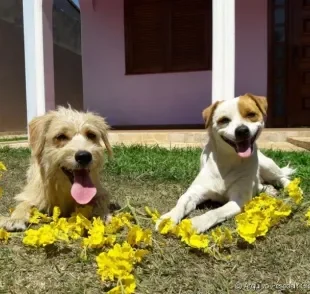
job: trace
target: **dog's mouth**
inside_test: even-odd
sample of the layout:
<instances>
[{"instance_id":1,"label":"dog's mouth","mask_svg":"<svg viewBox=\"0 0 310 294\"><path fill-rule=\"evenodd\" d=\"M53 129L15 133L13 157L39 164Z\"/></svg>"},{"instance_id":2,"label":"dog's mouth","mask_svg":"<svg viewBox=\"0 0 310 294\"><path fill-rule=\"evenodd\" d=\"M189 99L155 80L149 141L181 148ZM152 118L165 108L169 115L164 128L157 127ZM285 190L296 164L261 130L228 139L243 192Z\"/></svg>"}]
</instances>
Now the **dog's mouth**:
<instances>
[{"instance_id":1,"label":"dog's mouth","mask_svg":"<svg viewBox=\"0 0 310 294\"><path fill-rule=\"evenodd\" d=\"M259 132L257 131L255 135L246 139L238 141L234 141L222 136L222 139L232 147L233 147L238 155L242 158L247 158L251 156L253 152L254 148L254 143L257 137Z\"/></svg>"},{"instance_id":2,"label":"dog's mouth","mask_svg":"<svg viewBox=\"0 0 310 294\"><path fill-rule=\"evenodd\" d=\"M71 192L71 194L75 201L79 204L83 205L87 204L93 199L97 192L97 190L92 181L90 175L90 171L87 169L78 169L70 170L64 167L60 168L68 178L72 185Z\"/></svg>"}]
</instances>

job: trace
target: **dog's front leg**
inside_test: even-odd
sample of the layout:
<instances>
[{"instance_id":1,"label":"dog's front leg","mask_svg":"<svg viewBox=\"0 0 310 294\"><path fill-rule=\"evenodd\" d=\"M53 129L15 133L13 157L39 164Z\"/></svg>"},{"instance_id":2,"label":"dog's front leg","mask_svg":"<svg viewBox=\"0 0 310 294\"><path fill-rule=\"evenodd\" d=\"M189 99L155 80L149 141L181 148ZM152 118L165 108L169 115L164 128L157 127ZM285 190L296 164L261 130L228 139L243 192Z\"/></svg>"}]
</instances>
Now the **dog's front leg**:
<instances>
[{"instance_id":1,"label":"dog's front leg","mask_svg":"<svg viewBox=\"0 0 310 294\"><path fill-rule=\"evenodd\" d=\"M29 202L25 201L24 201L17 205L12 214L10 217L1 217L0 220L0 227L5 229L8 231L21 231L26 229L26 226L29 221L30 217L31 208L32 206Z\"/></svg>"},{"instance_id":2,"label":"dog's front leg","mask_svg":"<svg viewBox=\"0 0 310 294\"><path fill-rule=\"evenodd\" d=\"M195 217L191 219L193 228L198 232L196 233L202 233L208 230L212 227L229 219L235 216L241 212L241 208L239 204L235 201L230 201L223 205L223 206L216 209L211 210L202 215L198 216Z\"/></svg>"},{"instance_id":3,"label":"dog's front leg","mask_svg":"<svg viewBox=\"0 0 310 294\"><path fill-rule=\"evenodd\" d=\"M111 219L112 215L110 214L109 205L109 199L110 199L109 195L106 191L102 189L96 196L96 197L93 208L93 216L98 217L98 216L102 219L107 223L109 223Z\"/></svg>"},{"instance_id":4,"label":"dog's front leg","mask_svg":"<svg viewBox=\"0 0 310 294\"><path fill-rule=\"evenodd\" d=\"M155 229L157 230L162 220L170 218L176 225L188 214L195 209L197 205L210 198L212 191L206 181L207 178L208 180L208 176L205 171L206 170L202 170L198 175L195 180L186 192L181 196L177 202L176 206L169 212L161 216L155 225Z\"/></svg>"}]
</instances>

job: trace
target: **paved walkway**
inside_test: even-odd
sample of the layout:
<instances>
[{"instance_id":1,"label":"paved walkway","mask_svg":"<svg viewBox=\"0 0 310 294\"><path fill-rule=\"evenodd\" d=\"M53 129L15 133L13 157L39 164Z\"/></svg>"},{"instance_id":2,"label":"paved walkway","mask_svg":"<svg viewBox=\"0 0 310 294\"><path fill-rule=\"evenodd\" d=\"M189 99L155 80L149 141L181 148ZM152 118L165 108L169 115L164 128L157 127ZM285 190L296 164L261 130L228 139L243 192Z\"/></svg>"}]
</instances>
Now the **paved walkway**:
<instances>
[{"instance_id":1,"label":"paved walkway","mask_svg":"<svg viewBox=\"0 0 310 294\"><path fill-rule=\"evenodd\" d=\"M297 146L287 142L258 142L258 144L259 148L264 149L280 150L287 151L308 151L305 149ZM180 148L185 147L200 147L202 148L204 144L200 143L176 143L172 144L158 144L158 145L169 149L170 148L176 147ZM29 147L28 146L28 142L0 142L0 148L3 147L7 146L13 148ZM135 143L128 143L124 145L130 145ZM146 145L155 145L151 143L150 143Z\"/></svg>"},{"instance_id":2,"label":"paved walkway","mask_svg":"<svg viewBox=\"0 0 310 294\"><path fill-rule=\"evenodd\" d=\"M109 131L109 138L112 145L122 144L129 145L135 144L150 145L157 145L168 148L179 147L203 147L208 138L205 130L201 129L202 130L130 130L126 131L116 130ZM258 141L258 145L260 148L269 149L291 151L306 151L305 141L309 144L310 132L310 128L298 128L290 129L286 129L264 129ZM0 142L0 147L7 146L15 148L24 147L28 147L28 144L26 140ZM16 138L25 138L27 134L15 135L10 134L10 135L0 137L14 140Z\"/></svg>"}]
</instances>

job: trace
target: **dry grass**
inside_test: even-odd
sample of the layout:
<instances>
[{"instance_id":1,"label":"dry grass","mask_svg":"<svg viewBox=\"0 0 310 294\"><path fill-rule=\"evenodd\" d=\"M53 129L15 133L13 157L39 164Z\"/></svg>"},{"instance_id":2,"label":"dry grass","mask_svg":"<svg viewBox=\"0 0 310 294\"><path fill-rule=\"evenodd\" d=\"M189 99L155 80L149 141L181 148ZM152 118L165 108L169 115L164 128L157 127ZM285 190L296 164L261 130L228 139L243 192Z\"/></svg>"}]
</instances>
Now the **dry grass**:
<instances>
[{"instance_id":1,"label":"dry grass","mask_svg":"<svg viewBox=\"0 0 310 294\"><path fill-rule=\"evenodd\" d=\"M153 251L135 271L138 285L137 292L142 294L171 293L193 294L206 293L310 293L310 229L304 225L303 215L310 203L303 205L295 215L285 223L273 229L264 240L258 241L254 247L242 248L234 248L231 253L232 259L228 262L218 261L211 257L191 251L176 240L166 238L154 233L156 242ZM102 180L117 202L123 206L128 198L132 206L136 207L142 226L153 226L150 221L143 217L145 205L156 208L162 213L172 207L179 196L193 179L198 170L199 149L169 151L158 148L131 147L133 148L117 147L115 151L115 161L107 164ZM94 261L82 262L79 258L80 249L78 244L67 247L53 247L46 249L33 249L24 247L17 235L6 245L0 245L0 293L105 293L96 272L96 265ZM0 208L0 213L5 214L14 204L12 197L19 191L24 183L29 154L28 149L0 149L0 160L7 164L8 170L0 184L4 187L5 191ZM292 165L298 168L298 176L302 177L306 193L305 202L309 201L310 153L294 153L268 152L276 161L282 165L290 161ZM294 290L260 289L249 289L254 285L268 284L270 288L292 282L300 284L299 288ZM308 283L308 289L302 289L301 283ZM233 220L224 224L233 227ZM242 289L237 289L241 283Z\"/></svg>"}]
</instances>

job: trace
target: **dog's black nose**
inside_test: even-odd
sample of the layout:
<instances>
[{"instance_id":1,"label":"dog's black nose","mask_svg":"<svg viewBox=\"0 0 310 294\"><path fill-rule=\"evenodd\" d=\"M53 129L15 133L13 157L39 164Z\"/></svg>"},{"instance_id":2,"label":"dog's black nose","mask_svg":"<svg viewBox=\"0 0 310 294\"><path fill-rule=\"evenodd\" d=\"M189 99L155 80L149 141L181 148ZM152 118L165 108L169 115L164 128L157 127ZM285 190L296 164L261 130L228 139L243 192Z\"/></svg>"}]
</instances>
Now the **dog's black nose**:
<instances>
[{"instance_id":1,"label":"dog's black nose","mask_svg":"<svg viewBox=\"0 0 310 294\"><path fill-rule=\"evenodd\" d=\"M237 140L239 140L248 139L250 136L250 131L248 127L244 125L241 125L235 129L235 136Z\"/></svg>"},{"instance_id":2,"label":"dog's black nose","mask_svg":"<svg viewBox=\"0 0 310 294\"><path fill-rule=\"evenodd\" d=\"M92 160L92 154L90 152L86 151L77 151L75 155L75 159L80 165L85 166L91 162Z\"/></svg>"}]
</instances>

